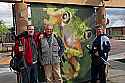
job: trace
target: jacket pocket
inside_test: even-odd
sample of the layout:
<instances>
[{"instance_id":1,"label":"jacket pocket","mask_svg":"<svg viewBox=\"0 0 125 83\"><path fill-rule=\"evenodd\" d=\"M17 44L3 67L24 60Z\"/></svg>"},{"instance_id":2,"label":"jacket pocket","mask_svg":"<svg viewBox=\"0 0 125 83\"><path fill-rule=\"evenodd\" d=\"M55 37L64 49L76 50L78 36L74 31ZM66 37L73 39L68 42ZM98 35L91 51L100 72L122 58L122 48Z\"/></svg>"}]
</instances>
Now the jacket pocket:
<instances>
[{"instance_id":1,"label":"jacket pocket","mask_svg":"<svg viewBox=\"0 0 125 83\"><path fill-rule=\"evenodd\" d=\"M60 47L56 44L52 45L52 51L54 52L58 52L59 48Z\"/></svg>"}]
</instances>

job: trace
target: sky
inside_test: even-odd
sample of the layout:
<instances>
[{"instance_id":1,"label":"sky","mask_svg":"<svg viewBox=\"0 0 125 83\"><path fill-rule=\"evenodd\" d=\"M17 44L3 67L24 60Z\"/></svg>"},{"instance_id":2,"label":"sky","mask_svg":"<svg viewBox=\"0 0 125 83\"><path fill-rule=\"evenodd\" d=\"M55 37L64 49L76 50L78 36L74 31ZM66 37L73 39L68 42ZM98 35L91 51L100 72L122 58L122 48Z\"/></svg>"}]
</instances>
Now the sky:
<instances>
[{"instance_id":1,"label":"sky","mask_svg":"<svg viewBox=\"0 0 125 83\"><path fill-rule=\"evenodd\" d=\"M12 10L12 4L10 3L4 3L0 2L0 20L3 20L8 26L12 27L13 23Z\"/></svg>"},{"instance_id":2,"label":"sky","mask_svg":"<svg viewBox=\"0 0 125 83\"><path fill-rule=\"evenodd\" d=\"M125 26L125 7L124 9L122 8L108 8L106 9L107 15L106 16L109 20L108 28L109 27L115 27L113 26L117 27L121 26ZM0 20L3 20L8 26L12 27L13 25L12 9L12 4L10 3L6 3L0 2Z\"/></svg>"},{"instance_id":3,"label":"sky","mask_svg":"<svg viewBox=\"0 0 125 83\"><path fill-rule=\"evenodd\" d=\"M125 26L125 8L108 8L106 9L107 15L105 16L109 19L109 23L108 27L116 27Z\"/></svg>"}]
</instances>

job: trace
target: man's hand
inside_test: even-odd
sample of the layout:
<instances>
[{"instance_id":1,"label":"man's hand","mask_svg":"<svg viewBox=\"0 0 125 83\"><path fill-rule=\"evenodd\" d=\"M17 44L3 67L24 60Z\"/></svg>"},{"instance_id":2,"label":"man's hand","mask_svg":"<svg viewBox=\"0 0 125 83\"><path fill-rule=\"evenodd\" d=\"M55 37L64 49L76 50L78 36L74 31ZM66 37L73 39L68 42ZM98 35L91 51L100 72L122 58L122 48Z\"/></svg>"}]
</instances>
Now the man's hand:
<instances>
[{"instance_id":1,"label":"man's hand","mask_svg":"<svg viewBox=\"0 0 125 83\"><path fill-rule=\"evenodd\" d=\"M95 56L99 56L98 51L95 53Z\"/></svg>"}]
</instances>

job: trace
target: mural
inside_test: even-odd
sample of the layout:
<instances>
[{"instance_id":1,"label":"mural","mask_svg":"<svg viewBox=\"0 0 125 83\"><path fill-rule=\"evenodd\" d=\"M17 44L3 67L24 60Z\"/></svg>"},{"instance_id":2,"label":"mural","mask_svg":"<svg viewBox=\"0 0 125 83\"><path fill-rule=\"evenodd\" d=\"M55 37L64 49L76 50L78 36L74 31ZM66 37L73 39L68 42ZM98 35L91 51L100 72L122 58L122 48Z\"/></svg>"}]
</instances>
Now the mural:
<instances>
[{"instance_id":1,"label":"mural","mask_svg":"<svg viewBox=\"0 0 125 83\"><path fill-rule=\"evenodd\" d=\"M65 83L78 83L89 80L90 78L90 66L91 62L90 55L87 49L86 50L86 46L91 45L91 41L93 40L95 35L94 36L95 15L95 9L92 7L85 7L87 8L82 7L72 6L56 5L46 4L44 5L32 4L31 8L32 10L32 20L35 20L35 21L31 21L34 23L32 24L38 24L34 22L38 22L34 19L37 18L38 18L36 14L33 13L37 10L39 10L39 15L41 12L41 16L39 20L41 24L39 24L35 27L39 28L38 25L41 26L44 24L48 24L49 23L54 25L54 34L55 34L60 37L61 37L65 45L65 49L64 56L68 59L64 62L62 62L62 76L64 80Z\"/></svg>"}]
</instances>

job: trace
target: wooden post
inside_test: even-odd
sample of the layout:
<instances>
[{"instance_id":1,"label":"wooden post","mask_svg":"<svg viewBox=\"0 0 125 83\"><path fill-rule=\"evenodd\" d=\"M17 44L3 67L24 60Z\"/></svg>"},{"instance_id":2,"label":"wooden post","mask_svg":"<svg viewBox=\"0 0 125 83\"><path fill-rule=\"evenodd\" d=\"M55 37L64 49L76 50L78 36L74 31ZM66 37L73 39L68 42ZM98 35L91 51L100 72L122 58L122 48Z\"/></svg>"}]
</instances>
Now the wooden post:
<instances>
[{"instance_id":1,"label":"wooden post","mask_svg":"<svg viewBox=\"0 0 125 83\"><path fill-rule=\"evenodd\" d=\"M96 11L96 25L101 25L103 28L105 35L106 33L106 13L105 6L101 6L103 7L98 7Z\"/></svg>"},{"instance_id":2,"label":"wooden post","mask_svg":"<svg viewBox=\"0 0 125 83\"><path fill-rule=\"evenodd\" d=\"M28 21L28 11L27 4L25 3L19 2L21 3L15 3L16 17L16 34L19 34L17 33L22 32L26 30L27 29Z\"/></svg>"},{"instance_id":3,"label":"wooden post","mask_svg":"<svg viewBox=\"0 0 125 83\"><path fill-rule=\"evenodd\" d=\"M103 7L98 7L96 10L96 24L98 25L102 25L105 29L106 21L106 14L105 7L101 6Z\"/></svg>"}]
</instances>

